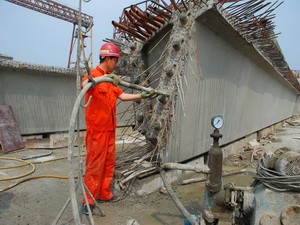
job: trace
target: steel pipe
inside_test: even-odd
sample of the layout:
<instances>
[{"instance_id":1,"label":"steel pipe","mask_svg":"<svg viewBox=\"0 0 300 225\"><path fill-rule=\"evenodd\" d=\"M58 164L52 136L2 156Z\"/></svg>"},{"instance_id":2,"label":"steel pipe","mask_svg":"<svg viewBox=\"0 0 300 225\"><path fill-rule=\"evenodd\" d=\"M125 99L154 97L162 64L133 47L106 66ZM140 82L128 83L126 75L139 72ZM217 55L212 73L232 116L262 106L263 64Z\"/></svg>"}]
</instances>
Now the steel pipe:
<instances>
[{"instance_id":1,"label":"steel pipe","mask_svg":"<svg viewBox=\"0 0 300 225\"><path fill-rule=\"evenodd\" d=\"M165 20L163 18L153 15L148 12L146 12L145 15L151 20L153 20L161 24L162 25L166 24L165 23Z\"/></svg>"},{"instance_id":2,"label":"steel pipe","mask_svg":"<svg viewBox=\"0 0 300 225\"><path fill-rule=\"evenodd\" d=\"M143 11L136 6L135 5L131 5L130 7L132 12L133 12L142 19L144 19L149 23L157 28L159 28L163 25L155 21L151 20L145 15Z\"/></svg>"},{"instance_id":3,"label":"steel pipe","mask_svg":"<svg viewBox=\"0 0 300 225\"><path fill-rule=\"evenodd\" d=\"M129 11L128 11L130 15L134 17L138 22L139 20L139 23L144 24L142 25L153 31L154 32L158 31L157 30L157 28L143 20L140 16L135 13L135 12L131 10Z\"/></svg>"},{"instance_id":4,"label":"steel pipe","mask_svg":"<svg viewBox=\"0 0 300 225\"><path fill-rule=\"evenodd\" d=\"M164 16L166 15L161 14L157 11L152 8L154 7L149 7L146 9L152 13L152 14L156 14L155 15L163 20L165 21L163 22L168 22L171 17L169 19L166 17Z\"/></svg>"},{"instance_id":5,"label":"steel pipe","mask_svg":"<svg viewBox=\"0 0 300 225\"><path fill-rule=\"evenodd\" d=\"M139 25L134 19L128 12L129 11L126 11L124 12L127 17L131 23L135 26L140 33L147 37L149 37L154 33L149 29L142 26L141 27L139 26ZM141 28L142 27L145 31L141 30Z\"/></svg>"},{"instance_id":6,"label":"steel pipe","mask_svg":"<svg viewBox=\"0 0 300 225\"><path fill-rule=\"evenodd\" d=\"M174 0L170 0L170 1L174 8L175 9L181 13L182 11L175 1Z\"/></svg>"},{"instance_id":7,"label":"steel pipe","mask_svg":"<svg viewBox=\"0 0 300 225\"><path fill-rule=\"evenodd\" d=\"M171 13L173 12L166 7L158 3L157 1L151 0L151 2L164 9L170 13Z\"/></svg>"},{"instance_id":8,"label":"steel pipe","mask_svg":"<svg viewBox=\"0 0 300 225\"><path fill-rule=\"evenodd\" d=\"M165 19L170 20L172 16L171 17L171 13L168 13L156 7L149 6L148 9L154 12L156 12L156 13L164 18L167 18Z\"/></svg>"},{"instance_id":9,"label":"steel pipe","mask_svg":"<svg viewBox=\"0 0 300 225\"><path fill-rule=\"evenodd\" d=\"M130 29L126 26L122 24L118 23L114 21L112 21L112 25L122 30L143 41L147 40L146 39L146 38Z\"/></svg>"}]
</instances>

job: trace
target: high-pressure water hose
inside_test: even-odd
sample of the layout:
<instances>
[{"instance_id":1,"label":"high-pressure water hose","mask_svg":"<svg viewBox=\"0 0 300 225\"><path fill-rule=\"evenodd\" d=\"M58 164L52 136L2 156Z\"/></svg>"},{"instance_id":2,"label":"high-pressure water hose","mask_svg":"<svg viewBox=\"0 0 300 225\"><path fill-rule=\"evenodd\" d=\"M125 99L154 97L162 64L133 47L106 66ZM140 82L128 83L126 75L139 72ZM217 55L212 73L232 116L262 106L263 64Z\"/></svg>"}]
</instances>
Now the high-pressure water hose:
<instances>
[{"instance_id":1,"label":"high-pressure water hose","mask_svg":"<svg viewBox=\"0 0 300 225\"><path fill-rule=\"evenodd\" d=\"M82 100L88 90L93 87L93 83L89 82L82 89L78 95L74 105L70 119L69 131L68 142L68 153L69 173L70 193L72 209L73 213L74 221L76 225L80 225L81 223L78 206L77 202L76 193L74 174L74 167L73 163L74 151L73 152L75 137L74 139L75 127L76 117L78 113L81 103ZM169 96L167 93L138 85L129 83L124 81L120 81L120 85L131 88L135 89L149 92L153 90L154 90L155 94L157 94ZM104 76L100 77L94 78L95 85L105 82L113 83L113 79L110 78L106 76Z\"/></svg>"},{"instance_id":2,"label":"high-pressure water hose","mask_svg":"<svg viewBox=\"0 0 300 225\"><path fill-rule=\"evenodd\" d=\"M199 225L199 223L193 219L191 215L179 200L176 195L171 186L167 181L167 176L164 170L161 169L160 171L160 175L164 184L165 187L170 195L171 198L176 206L182 214L189 222L190 224L195 225Z\"/></svg>"},{"instance_id":3,"label":"high-pressure water hose","mask_svg":"<svg viewBox=\"0 0 300 225\"><path fill-rule=\"evenodd\" d=\"M74 142L75 124L77 115L80 107L81 101L88 90L92 87L92 83L88 82L82 89L77 96L77 98L74 105L70 119L69 131L68 142L68 152L69 174L70 194L72 209L75 224L77 225L81 225L81 221L78 208L77 201L75 184L74 173L74 164L73 166L74 150L73 152ZM107 77L102 77L94 79L96 85L97 84L104 82L111 82L112 84L112 79L111 79Z\"/></svg>"}]
</instances>

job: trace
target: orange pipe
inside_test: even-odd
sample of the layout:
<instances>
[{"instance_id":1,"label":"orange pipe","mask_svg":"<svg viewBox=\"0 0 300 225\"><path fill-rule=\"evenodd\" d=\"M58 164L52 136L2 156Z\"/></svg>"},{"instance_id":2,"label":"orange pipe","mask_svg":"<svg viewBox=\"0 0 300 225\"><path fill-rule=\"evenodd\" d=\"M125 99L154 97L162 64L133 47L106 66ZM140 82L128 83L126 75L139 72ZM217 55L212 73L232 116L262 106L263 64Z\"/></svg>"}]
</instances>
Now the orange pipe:
<instances>
[{"instance_id":1,"label":"orange pipe","mask_svg":"<svg viewBox=\"0 0 300 225\"><path fill-rule=\"evenodd\" d=\"M168 20L172 19L171 18L171 14L164 11L156 7L149 6L148 8L156 12L162 16L162 17L167 19Z\"/></svg>"},{"instance_id":2,"label":"orange pipe","mask_svg":"<svg viewBox=\"0 0 300 225\"><path fill-rule=\"evenodd\" d=\"M153 26L145 21L133 11L131 10L129 11L130 15L131 15L139 22L137 23L141 23L142 24L154 32L156 32L157 28Z\"/></svg>"},{"instance_id":3,"label":"orange pipe","mask_svg":"<svg viewBox=\"0 0 300 225\"><path fill-rule=\"evenodd\" d=\"M174 8L175 9L181 13L182 11L179 7L174 0L170 0L170 1L172 4Z\"/></svg>"},{"instance_id":4,"label":"orange pipe","mask_svg":"<svg viewBox=\"0 0 300 225\"><path fill-rule=\"evenodd\" d=\"M132 16L127 12L129 11L126 11L124 12L128 19L130 20L131 24L133 24L136 28L138 32L142 34L142 35L146 37L150 37L152 34L153 33L148 33L148 31L144 28L147 32L146 32L142 30L141 29L138 24L134 21L134 17L133 19Z\"/></svg>"},{"instance_id":5,"label":"orange pipe","mask_svg":"<svg viewBox=\"0 0 300 225\"><path fill-rule=\"evenodd\" d=\"M120 29L124 31L129 34L130 34L135 37L143 41L147 40L146 39L146 38L137 33L130 29L126 26L122 24L118 23L114 21L112 21L112 25L119 28Z\"/></svg>"},{"instance_id":6,"label":"orange pipe","mask_svg":"<svg viewBox=\"0 0 300 225\"><path fill-rule=\"evenodd\" d=\"M148 18L147 17L142 10L140 10L137 6L133 5L130 6L130 7L132 11L136 13L139 17L146 20L147 22L148 23L149 23L157 28L159 28L163 25L159 23L158 23L155 21L151 20Z\"/></svg>"}]
</instances>

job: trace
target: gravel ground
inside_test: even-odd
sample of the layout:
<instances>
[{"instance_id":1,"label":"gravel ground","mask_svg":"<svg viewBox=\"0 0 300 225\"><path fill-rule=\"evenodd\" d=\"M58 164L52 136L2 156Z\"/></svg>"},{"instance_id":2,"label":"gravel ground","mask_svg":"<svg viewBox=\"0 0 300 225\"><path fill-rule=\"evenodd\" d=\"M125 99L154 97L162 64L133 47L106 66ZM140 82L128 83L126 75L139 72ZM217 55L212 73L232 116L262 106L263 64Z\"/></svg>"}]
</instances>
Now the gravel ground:
<instances>
[{"instance_id":1,"label":"gravel ground","mask_svg":"<svg viewBox=\"0 0 300 225\"><path fill-rule=\"evenodd\" d=\"M67 159L63 159L47 162L34 164L34 173L28 174L33 171L33 167L29 165L11 169L4 169L2 168L22 163L12 160L5 159L0 159L0 179L17 176L21 178L6 181L0 180L0 189L6 188L24 179L30 179L8 190L0 192L0 225L45 225L52 224L69 197L69 183L67 179L63 179L68 175L68 164ZM143 225L152 225L183 224L184 218L174 204L168 194L157 191L147 195L142 195L137 192L135 186L140 184L144 181L139 179L131 191L126 198L114 203L99 203L106 216L102 218L96 210L93 217L95 224L116 225L138 224ZM287 124L262 142L260 147L264 150L275 150L281 147L287 147L295 151L299 151L300 134L299 125ZM190 213L197 215L201 210L203 204L204 188L204 183L196 183L188 185L181 185L179 181L172 184L176 194ZM23 157L36 154L49 153L47 149L37 150L22 149L23 150L3 155L0 157L10 157L19 159ZM226 177L225 182L234 182L238 185L250 185L252 181L251 177L244 174L234 175L235 176ZM59 220L58 224L74 224L71 208L69 204ZM67 149L54 149L52 155L38 159L46 161L53 159L62 158L67 156ZM222 208L218 213L220 220L219 225L227 225L231 224L230 214L226 209ZM84 224L89 224L87 216L82 215L82 220ZM191 178L198 177L198 174L191 174L186 178ZM238 167L224 167L225 170L235 169ZM57 177L51 178L44 176L49 174ZM134 219L138 222L136 223L128 223ZM43 178L36 178L40 176Z\"/></svg>"}]
</instances>

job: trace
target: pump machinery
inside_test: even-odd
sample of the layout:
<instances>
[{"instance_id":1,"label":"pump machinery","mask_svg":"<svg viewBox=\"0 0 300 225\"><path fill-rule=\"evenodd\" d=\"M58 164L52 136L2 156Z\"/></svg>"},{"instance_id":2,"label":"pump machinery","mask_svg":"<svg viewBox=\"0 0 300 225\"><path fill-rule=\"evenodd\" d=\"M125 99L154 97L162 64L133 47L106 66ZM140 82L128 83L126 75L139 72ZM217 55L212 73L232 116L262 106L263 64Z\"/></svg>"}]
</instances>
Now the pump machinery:
<instances>
[{"instance_id":1,"label":"pump machinery","mask_svg":"<svg viewBox=\"0 0 300 225\"><path fill-rule=\"evenodd\" d=\"M258 161L256 172L249 174L255 179L251 186L247 187L238 186L233 183L224 183L222 176L222 151L219 146L218 139L222 137L218 130L222 125L217 128L216 124L223 124L223 118L219 116L212 119L212 125L215 129L211 136L214 140L212 148L208 151L208 165L211 171L206 184L205 197L205 209L202 215L206 225L218 224L218 218L216 218L214 211L216 207L221 206L229 208L232 213L232 224L241 225L300 225L300 153L292 151L286 148L280 148L275 151L266 151Z\"/></svg>"}]
</instances>

